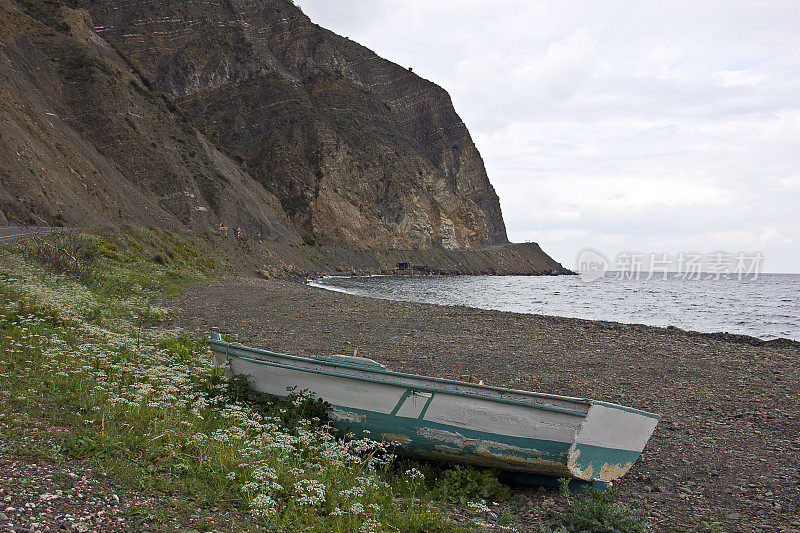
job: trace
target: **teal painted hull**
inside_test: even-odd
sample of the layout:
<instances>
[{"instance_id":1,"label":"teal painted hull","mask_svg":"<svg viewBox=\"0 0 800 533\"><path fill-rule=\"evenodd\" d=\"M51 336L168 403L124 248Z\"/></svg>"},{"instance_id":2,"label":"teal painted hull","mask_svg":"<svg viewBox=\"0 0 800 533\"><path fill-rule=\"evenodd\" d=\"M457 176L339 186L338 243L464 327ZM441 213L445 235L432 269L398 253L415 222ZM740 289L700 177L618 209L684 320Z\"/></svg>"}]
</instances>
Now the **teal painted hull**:
<instances>
[{"instance_id":1,"label":"teal painted hull","mask_svg":"<svg viewBox=\"0 0 800 533\"><path fill-rule=\"evenodd\" d=\"M555 470L563 469L563 476L572 477L568 464L573 451L579 451L579 459L574 463L583 470L592 465L608 463L619 465L633 464L638 458L641 452L580 444L573 449L571 443L547 440L539 438L506 436L475 429L469 429L415 419L399 419L395 416L368 411L356 410L338 407L363 419L355 423L350 419L335 421L337 428L358 437L376 439L376 435L396 443L401 453L418 458L448 460L498 468L502 470L528 473L545 472L552 476ZM458 440L441 438L435 435L458 435Z\"/></svg>"},{"instance_id":2,"label":"teal painted hull","mask_svg":"<svg viewBox=\"0 0 800 533\"><path fill-rule=\"evenodd\" d=\"M389 371L372 363L340 356L333 360L291 356L227 343L213 337L210 342L215 362L230 374L247 374L254 389L282 396L287 386L307 389L333 405L331 417L337 427L358 437L393 443L400 453L424 459L454 461L496 468L519 475L565 477L588 481L609 482L625 474L639 456L656 425L659 416L639 410L604 402L485 386Z\"/></svg>"}]
</instances>

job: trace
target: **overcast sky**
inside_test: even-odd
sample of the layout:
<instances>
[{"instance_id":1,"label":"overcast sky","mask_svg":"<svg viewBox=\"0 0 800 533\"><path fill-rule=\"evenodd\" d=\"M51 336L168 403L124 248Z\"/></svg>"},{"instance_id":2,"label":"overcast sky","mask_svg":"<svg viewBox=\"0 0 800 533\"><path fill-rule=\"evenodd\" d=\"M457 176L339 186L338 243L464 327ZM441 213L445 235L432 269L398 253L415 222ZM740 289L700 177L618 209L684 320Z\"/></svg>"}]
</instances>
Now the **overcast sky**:
<instances>
[{"instance_id":1,"label":"overcast sky","mask_svg":"<svg viewBox=\"0 0 800 533\"><path fill-rule=\"evenodd\" d=\"M486 0L296 0L311 19L446 88L485 161L489 176L499 195L511 241L535 241L566 266L574 269L577 253L587 247L598 249L612 261L619 252L763 252L765 271L800 273L800 1L653 2Z\"/></svg>"}]
</instances>

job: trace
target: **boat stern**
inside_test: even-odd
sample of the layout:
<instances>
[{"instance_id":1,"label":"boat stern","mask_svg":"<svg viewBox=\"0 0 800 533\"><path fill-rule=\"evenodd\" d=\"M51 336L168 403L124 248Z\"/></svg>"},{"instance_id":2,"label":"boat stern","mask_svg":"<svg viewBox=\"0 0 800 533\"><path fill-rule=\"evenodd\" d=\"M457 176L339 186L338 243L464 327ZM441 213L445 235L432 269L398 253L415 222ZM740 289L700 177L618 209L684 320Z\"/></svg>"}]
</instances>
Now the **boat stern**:
<instances>
[{"instance_id":1,"label":"boat stern","mask_svg":"<svg viewBox=\"0 0 800 533\"><path fill-rule=\"evenodd\" d=\"M617 479L626 474L640 455L660 419L660 415L605 402L593 401L588 413L569 452L568 467L574 477L583 480L609 482Z\"/></svg>"},{"instance_id":2,"label":"boat stern","mask_svg":"<svg viewBox=\"0 0 800 533\"><path fill-rule=\"evenodd\" d=\"M222 338L221 334L216 331L212 331L209 336L208 343L211 350L212 358L215 366L223 370L228 377L232 377L230 358L227 354L228 344Z\"/></svg>"}]
</instances>

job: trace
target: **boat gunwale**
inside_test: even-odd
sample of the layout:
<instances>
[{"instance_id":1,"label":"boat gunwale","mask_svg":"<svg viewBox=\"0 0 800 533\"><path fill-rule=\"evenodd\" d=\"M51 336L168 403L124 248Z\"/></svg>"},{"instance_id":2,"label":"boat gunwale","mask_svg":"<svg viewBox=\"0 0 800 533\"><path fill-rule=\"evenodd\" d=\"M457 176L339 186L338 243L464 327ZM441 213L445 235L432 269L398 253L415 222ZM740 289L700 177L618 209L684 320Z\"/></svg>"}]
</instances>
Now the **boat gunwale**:
<instances>
[{"instance_id":1,"label":"boat gunwale","mask_svg":"<svg viewBox=\"0 0 800 533\"><path fill-rule=\"evenodd\" d=\"M588 417L588 412L573 411L568 409L544 405L539 405L518 400L494 397L472 393L442 389L420 385L411 385L361 376L346 375L330 371L307 368L250 357L239 354L223 353L228 357L235 357L253 363L282 368L301 372L305 372L361 381L396 387L417 390L437 394L448 394L494 402L514 405L559 413L584 418ZM414 375L404 375L410 377L426 377ZM360 371L364 368L355 368ZM335 365L339 367L348 365ZM587 402L590 407L592 402ZM307 358L313 362L312 358Z\"/></svg>"},{"instance_id":2,"label":"boat gunwale","mask_svg":"<svg viewBox=\"0 0 800 533\"><path fill-rule=\"evenodd\" d=\"M632 413L654 419L659 420L662 418L660 414L652 413L638 409L622 405L604 401L600 400L590 400L592 405L596 405Z\"/></svg>"},{"instance_id":3,"label":"boat gunwale","mask_svg":"<svg viewBox=\"0 0 800 533\"><path fill-rule=\"evenodd\" d=\"M502 393L509 393L536 398L560 400L590 406L597 405L651 418L661 420L661 415L630 407L604 401L534 392L495 386L483 385L448 379L394 371L384 368L341 361L332 361L310 357L290 355L224 341L220 339L209 338L208 343L226 347L226 353L230 347L247 351L294 360L363 371L366 370L397 377L420 379L432 382L459 386L464 385L474 388L484 389ZM432 391L474 395L475 397L508 402L518 402L522 405L529 406L535 406L522 401L488 397L473 393L463 393L459 391L441 391L437 388ZM540 408L547 408L572 413L569 409L546 406L536 406ZM580 414L584 417L588 415L588 411ZM382 383L386 383L379 380L374 380Z\"/></svg>"},{"instance_id":4,"label":"boat gunwale","mask_svg":"<svg viewBox=\"0 0 800 533\"><path fill-rule=\"evenodd\" d=\"M319 358L313 357L291 355L243 345L239 343L232 343L221 340L209 339L208 342L253 352L295 360L348 368L359 370L368 370L399 377L418 378L430 381L455 385L463 385L506 393L511 393L540 398L562 400L590 406L597 401L591 399L535 392L488 385L484 385L456 380L399 372L384 368L361 364L327 360L323 356Z\"/></svg>"}]
</instances>

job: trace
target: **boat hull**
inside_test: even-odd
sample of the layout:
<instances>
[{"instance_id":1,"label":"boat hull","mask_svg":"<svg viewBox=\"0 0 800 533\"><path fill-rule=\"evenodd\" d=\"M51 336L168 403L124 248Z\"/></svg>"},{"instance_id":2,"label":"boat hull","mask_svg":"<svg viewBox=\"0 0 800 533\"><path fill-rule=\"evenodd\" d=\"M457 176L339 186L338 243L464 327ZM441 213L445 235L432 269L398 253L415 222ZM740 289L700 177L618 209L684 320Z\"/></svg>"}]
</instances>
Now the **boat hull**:
<instances>
[{"instance_id":1,"label":"boat hull","mask_svg":"<svg viewBox=\"0 0 800 533\"><path fill-rule=\"evenodd\" d=\"M283 397L290 386L309 391L332 405L331 420L340 429L356 436L396 444L398 452L419 458L454 461L519 473L607 482L624 475L635 461L655 428L657 415L602 402L504 389L387 371L381 368L284 355L227 343L212 337L210 343L215 362L230 375L247 375L253 389Z\"/></svg>"}]
</instances>

